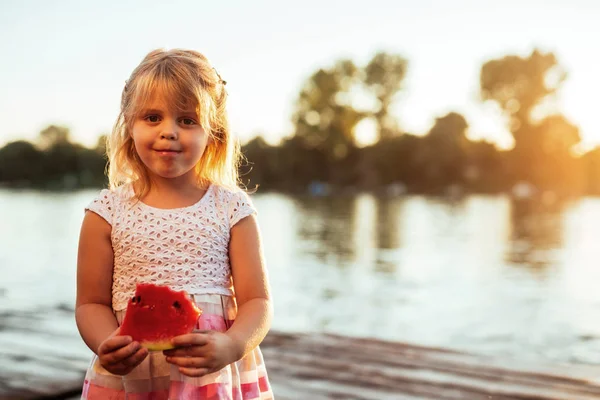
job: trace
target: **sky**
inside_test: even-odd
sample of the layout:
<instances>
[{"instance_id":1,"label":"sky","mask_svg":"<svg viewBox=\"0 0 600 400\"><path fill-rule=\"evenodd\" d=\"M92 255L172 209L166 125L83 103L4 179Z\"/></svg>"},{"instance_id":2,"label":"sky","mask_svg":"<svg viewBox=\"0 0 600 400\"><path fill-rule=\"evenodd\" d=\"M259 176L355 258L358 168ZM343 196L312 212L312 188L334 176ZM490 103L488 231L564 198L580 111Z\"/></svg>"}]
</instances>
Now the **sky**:
<instances>
[{"instance_id":1,"label":"sky","mask_svg":"<svg viewBox=\"0 0 600 400\"><path fill-rule=\"evenodd\" d=\"M331 66L337 59L348 58L363 66L378 50L399 54L408 60L407 76L393 109L401 127L408 132L424 135L438 118L451 111L462 113L470 125L468 135L474 139L484 138L504 147L510 146L511 140L502 115L496 105L479 101L479 72L484 62L510 54L526 56L535 48L554 52L569 75L556 99L556 107L580 128L584 146L600 145L600 122L598 110L600 46L600 0L388 0L381 0L225 1L175 0L168 2L152 0L90 1L60 0L0 0L0 121L0 144L19 139L34 140L42 129L51 124L67 126L74 141L92 146L101 134L109 132L117 116L120 96L125 80L148 51L157 48L190 48L204 53L226 81L229 98L228 109L232 130L244 142L258 135L273 143L293 133L291 118L294 102L304 82L317 69ZM365 142L373 136L367 125L363 125L358 137Z\"/></svg>"}]
</instances>

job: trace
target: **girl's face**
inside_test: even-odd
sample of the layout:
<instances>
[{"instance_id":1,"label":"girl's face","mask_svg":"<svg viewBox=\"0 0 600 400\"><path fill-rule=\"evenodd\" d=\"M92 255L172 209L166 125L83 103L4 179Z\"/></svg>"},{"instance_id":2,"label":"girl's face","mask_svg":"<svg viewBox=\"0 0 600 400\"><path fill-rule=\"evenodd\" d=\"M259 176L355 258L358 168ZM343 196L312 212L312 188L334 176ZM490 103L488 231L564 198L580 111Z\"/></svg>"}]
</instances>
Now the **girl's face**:
<instances>
[{"instance_id":1,"label":"girl's face","mask_svg":"<svg viewBox=\"0 0 600 400\"><path fill-rule=\"evenodd\" d=\"M202 157L208 142L208 135L199 124L196 110L191 107L187 110L178 110L170 104L168 104L162 96L155 96L137 116L133 122L132 129L132 137L137 153L147 169L151 179L167 179L182 178L194 183L196 178L195 167Z\"/></svg>"}]
</instances>

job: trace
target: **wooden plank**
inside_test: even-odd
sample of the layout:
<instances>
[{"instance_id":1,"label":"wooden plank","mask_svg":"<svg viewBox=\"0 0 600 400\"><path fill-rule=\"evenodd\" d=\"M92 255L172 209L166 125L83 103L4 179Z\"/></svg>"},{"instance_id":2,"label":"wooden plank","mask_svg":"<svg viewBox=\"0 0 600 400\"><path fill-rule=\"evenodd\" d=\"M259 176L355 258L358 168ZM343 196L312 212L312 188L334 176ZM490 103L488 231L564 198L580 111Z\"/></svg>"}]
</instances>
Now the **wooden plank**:
<instances>
[{"instance_id":1,"label":"wooden plank","mask_svg":"<svg viewBox=\"0 0 600 400\"><path fill-rule=\"evenodd\" d=\"M271 332L261 346L277 400L305 398L317 400L325 399L386 400L593 400L600 399L600 366L557 364L539 366L514 360L495 358L438 348L399 343L322 334L292 334ZM0 400L49 398L56 399L73 399L73 395L79 389L91 355L75 333L25 330L25 323L21 331L0 331Z\"/></svg>"},{"instance_id":2,"label":"wooden plank","mask_svg":"<svg viewBox=\"0 0 600 400\"><path fill-rule=\"evenodd\" d=\"M570 375L571 366L566 366L535 370L529 366L521 369L513 365L513 369L508 368L508 361L499 361L453 351L403 344L326 335L311 336L307 335L280 335L268 337L262 346L271 374L282 374L284 379L292 379L308 381L319 380L326 375L327 381L345 385L353 390L368 387L387 393L401 393L440 399L517 399L584 400L599 399L600 388L594 380L587 377L600 377L600 368L575 367L575 374Z\"/></svg>"}]
</instances>

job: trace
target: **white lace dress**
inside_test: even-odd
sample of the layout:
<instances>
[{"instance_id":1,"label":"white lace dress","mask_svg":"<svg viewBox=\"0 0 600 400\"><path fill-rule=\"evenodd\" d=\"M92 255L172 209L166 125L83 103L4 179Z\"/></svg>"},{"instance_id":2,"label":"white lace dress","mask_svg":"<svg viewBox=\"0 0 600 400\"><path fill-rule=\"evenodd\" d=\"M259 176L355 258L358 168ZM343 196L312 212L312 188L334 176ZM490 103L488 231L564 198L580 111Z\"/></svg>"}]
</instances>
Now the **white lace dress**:
<instances>
[{"instance_id":1,"label":"white lace dress","mask_svg":"<svg viewBox=\"0 0 600 400\"><path fill-rule=\"evenodd\" d=\"M114 255L112 305L117 319L121 324L129 298L134 296L136 283L150 283L167 285L174 290L186 290L203 311L196 329L226 331L234 321L237 311L230 270L228 248L231 227L245 217L256 212L247 193L240 190L233 191L217 185L211 185L201 200L192 206L175 209L154 208L132 198L133 190L129 184L113 191L104 190L85 208L98 214L112 226L111 237ZM191 378L180 374L176 367L165 362L162 352L153 352L127 376L114 376L101 367L95 355L87 371L82 392L82 399L94 400L99 399L155 400L190 399L231 400L274 399L260 349L256 349L241 360L219 371L200 378Z\"/></svg>"}]
</instances>

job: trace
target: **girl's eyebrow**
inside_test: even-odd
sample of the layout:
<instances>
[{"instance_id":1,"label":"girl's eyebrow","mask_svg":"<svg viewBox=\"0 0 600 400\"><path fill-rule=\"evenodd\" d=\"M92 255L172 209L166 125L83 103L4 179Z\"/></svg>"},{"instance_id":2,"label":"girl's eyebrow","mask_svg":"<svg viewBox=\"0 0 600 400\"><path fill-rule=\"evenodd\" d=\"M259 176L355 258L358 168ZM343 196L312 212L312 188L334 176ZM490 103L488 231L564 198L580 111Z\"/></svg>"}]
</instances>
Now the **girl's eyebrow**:
<instances>
[{"instance_id":1,"label":"girl's eyebrow","mask_svg":"<svg viewBox=\"0 0 600 400\"><path fill-rule=\"evenodd\" d=\"M162 114L163 112L162 110L158 109L151 108L149 109L144 109L140 110L139 114L145 115L152 114ZM185 110L181 110L177 112L180 114L187 115L196 115L196 111L193 109L189 109Z\"/></svg>"},{"instance_id":2,"label":"girl's eyebrow","mask_svg":"<svg viewBox=\"0 0 600 400\"><path fill-rule=\"evenodd\" d=\"M162 112L161 110L155 109L142 109L140 112L140 114L161 114Z\"/></svg>"}]
</instances>

